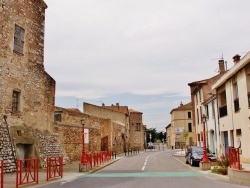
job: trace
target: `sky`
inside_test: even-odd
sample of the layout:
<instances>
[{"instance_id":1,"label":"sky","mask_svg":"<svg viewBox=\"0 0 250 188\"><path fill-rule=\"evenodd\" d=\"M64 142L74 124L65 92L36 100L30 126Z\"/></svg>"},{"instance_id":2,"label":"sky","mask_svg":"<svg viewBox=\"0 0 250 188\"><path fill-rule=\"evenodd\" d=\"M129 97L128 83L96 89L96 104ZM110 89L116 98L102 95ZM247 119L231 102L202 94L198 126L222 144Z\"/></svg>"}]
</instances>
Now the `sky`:
<instances>
[{"instance_id":1,"label":"sky","mask_svg":"<svg viewBox=\"0 0 250 188\"><path fill-rule=\"evenodd\" d=\"M82 110L82 103L86 102L96 105L110 105L118 103L122 106L127 106L132 109L143 113L143 123L149 128L155 128L159 131L164 131L166 126L171 122L170 111L179 106L181 102L185 104L191 101L189 83L209 78L218 74L218 60L222 58L227 62L228 70L233 66L232 57L237 54L244 56L249 50L250 37L249 10L250 4L249 0L139 0L45 0L47 5L45 27L45 69L56 81L56 106L67 108L76 107Z\"/></svg>"}]
</instances>

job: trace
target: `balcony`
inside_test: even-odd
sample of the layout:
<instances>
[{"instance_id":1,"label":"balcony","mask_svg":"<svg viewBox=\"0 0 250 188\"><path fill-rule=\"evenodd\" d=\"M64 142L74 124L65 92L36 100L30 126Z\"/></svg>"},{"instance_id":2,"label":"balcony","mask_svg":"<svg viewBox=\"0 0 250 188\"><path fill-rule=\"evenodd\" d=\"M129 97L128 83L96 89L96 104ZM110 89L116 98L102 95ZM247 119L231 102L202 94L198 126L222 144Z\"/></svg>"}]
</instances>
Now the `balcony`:
<instances>
[{"instance_id":1,"label":"balcony","mask_svg":"<svg viewBox=\"0 0 250 188\"><path fill-rule=\"evenodd\" d=\"M239 98L235 98L237 99L234 99L234 111L237 112L240 110L239 103Z\"/></svg>"},{"instance_id":2,"label":"balcony","mask_svg":"<svg viewBox=\"0 0 250 188\"><path fill-rule=\"evenodd\" d=\"M227 114L227 105L220 107L219 110L219 114L220 118L226 116Z\"/></svg>"}]
</instances>

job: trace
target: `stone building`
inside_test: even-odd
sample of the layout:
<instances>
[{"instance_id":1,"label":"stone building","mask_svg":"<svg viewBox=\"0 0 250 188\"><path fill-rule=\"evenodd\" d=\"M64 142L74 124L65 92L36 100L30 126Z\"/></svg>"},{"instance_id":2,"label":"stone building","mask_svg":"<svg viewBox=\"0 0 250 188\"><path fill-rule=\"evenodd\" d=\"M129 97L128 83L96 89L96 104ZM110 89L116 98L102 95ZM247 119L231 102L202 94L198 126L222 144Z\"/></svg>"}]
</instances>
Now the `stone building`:
<instances>
[{"instance_id":1,"label":"stone building","mask_svg":"<svg viewBox=\"0 0 250 188\"><path fill-rule=\"evenodd\" d=\"M130 131L129 129L130 135L130 147L135 148L139 148L142 150L145 146L145 131L146 127L143 125L142 118L142 114L144 113L136 111L132 109L129 109L129 119Z\"/></svg>"},{"instance_id":2,"label":"stone building","mask_svg":"<svg viewBox=\"0 0 250 188\"><path fill-rule=\"evenodd\" d=\"M120 106L118 102L116 105L107 106L103 103L102 106L98 106L86 103L83 104L84 108L83 109L84 113L91 114L100 117L104 118L108 118L113 122L117 123L125 127L123 133L122 131L120 137L122 138L124 146L124 149L128 149L134 147L139 147L140 149L144 149L145 127L142 122L142 113L133 110L129 110L127 106Z\"/></svg>"},{"instance_id":3,"label":"stone building","mask_svg":"<svg viewBox=\"0 0 250 188\"><path fill-rule=\"evenodd\" d=\"M183 148L187 146L190 146L195 145L196 141L195 128L193 124L192 115L192 103L190 102L188 103L183 105L181 102L180 106L176 108L171 110L170 115L171 113L171 130L168 131L172 134L169 138L170 139L171 147L173 146L173 148L178 149Z\"/></svg>"},{"instance_id":4,"label":"stone building","mask_svg":"<svg viewBox=\"0 0 250 188\"><path fill-rule=\"evenodd\" d=\"M71 161L80 160L82 155L83 141L82 132L83 134L83 121L84 123L84 133L85 143L84 147L86 152L96 152L110 150L119 153L123 152L124 141L123 140L125 135L121 135L125 132L124 126L118 123L112 121L108 118L104 118L81 112L80 110L72 108L68 109L57 107L55 109L55 126L54 128L62 145Z\"/></svg>"},{"instance_id":5,"label":"stone building","mask_svg":"<svg viewBox=\"0 0 250 188\"><path fill-rule=\"evenodd\" d=\"M40 160L42 166L46 156L54 154L62 154L63 150L60 146L56 139L56 135L52 134L53 126L54 103L55 91L55 80L44 70L44 39L45 11L47 7L43 0L38 0L34 1L30 0L21 1L17 0L0 1L0 93L0 128L0 134L4 142L0 142L0 157L7 161L13 163L4 166L11 166L5 169L6 172L14 170L13 164L16 158L22 159L37 156Z\"/></svg>"}]
</instances>

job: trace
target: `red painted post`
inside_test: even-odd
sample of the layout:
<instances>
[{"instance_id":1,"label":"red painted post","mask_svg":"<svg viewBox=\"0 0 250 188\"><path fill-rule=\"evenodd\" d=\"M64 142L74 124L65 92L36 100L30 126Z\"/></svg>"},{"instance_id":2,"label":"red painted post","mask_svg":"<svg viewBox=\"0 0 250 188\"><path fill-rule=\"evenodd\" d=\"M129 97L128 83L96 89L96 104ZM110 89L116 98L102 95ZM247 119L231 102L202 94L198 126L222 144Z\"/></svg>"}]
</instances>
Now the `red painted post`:
<instances>
[{"instance_id":1,"label":"red painted post","mask_svg":"<svg viewBox=\"0 0 250 188\"><path fill-rule=\"evenodd\" d=\"M0 187L3 188L3 184L4 174L4 164L2 159L0 162L1 165L1 169L0 174L1 172L0 177Z\"/></svg>"}]
</instances>

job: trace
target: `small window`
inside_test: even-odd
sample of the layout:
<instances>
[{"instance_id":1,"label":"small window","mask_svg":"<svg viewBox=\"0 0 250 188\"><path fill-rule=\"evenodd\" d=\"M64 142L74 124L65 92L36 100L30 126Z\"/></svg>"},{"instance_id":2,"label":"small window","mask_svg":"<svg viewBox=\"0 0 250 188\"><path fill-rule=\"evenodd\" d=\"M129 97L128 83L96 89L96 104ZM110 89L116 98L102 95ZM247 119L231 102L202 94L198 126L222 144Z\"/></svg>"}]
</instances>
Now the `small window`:
<instances>
[{"instance_id":1,"label":"small window","mask_svg":"<svg viewBox=\"0 0 250 188\"><path fill-rule=\"evenodd\" d=\"M58 112L56 112L54 116L54 121L57 122L62 122L62 113Z\"/></svg>"},{"instance_id":2,"label":"small window","mask_svg":"<svg viewBox=\"0 0 250 188\"><path fill-rule=\"evenodd\" d=\"M188 112L188 118L191 119L192 117L191 116L191 112Z\"/></svg>"},{"instance_id":3,"label":"small window","mask_svg":"<svg viewBox=\"0 0 250 188\"><path fill-rule=\"evenodd\" d=\"M136 131L140 131L141 129L141 124L140 123L136 123Z\"/></svg>"},{"instance_id":4,"label":"small window","mask_svg":"<svg viewBox=\"0 0 250 188\"><path fill-rule=\"evenodd\" d=\"M236 129L236 136L241 136L242 132L241 134L241 129Z\"/></svg>"},{"instance_id":5,"label":"small window","mask_svg":"<svg viewBox=\"0 0 250 188\"><path fill-rule=\"evenodd\" d=\"M188 128L189 132L192 132L192 123L188 123Z\"/></svg>"},{"instance_id":6,"label":"small window","mask_svg":"<svg viewBox=\"0 0 250 188\"><path fill-rule=\"evenodd\" d=\"M200 134L198 132L197 136L197 140L200 141Z\"/></svg>"},{"instance_id":7,"label":"small window","mask_svg":"<svg viewBox=\"0 0 250 188\"><path fill-rule=\"evenodd\" d=\"M15 112L19 111L19 107L20 93L19 91L13 91L12 100L12 111Z\"/></svg>"},{"instance_id":8,"label":"small window","mask_svg":"<svg viewBox=\"0 0 250 188\"><path fill-rule=\"evenodd\" d=\"M18 136L22 136L22 134L21 130L17 130L17 134Z\"/></svg>"},{"instance_id":9,"label":"small window","mask_svg":"<svg viewBox=\"0 0 250 188\"><path fill-rule=\"evenodd\" d=\"M13 50L14 52L19 54L23 54L24 42L24 36L25 30L19 26L17 25L15 25L14 40L14 46Z\"/></svg>"}]
</instances>

